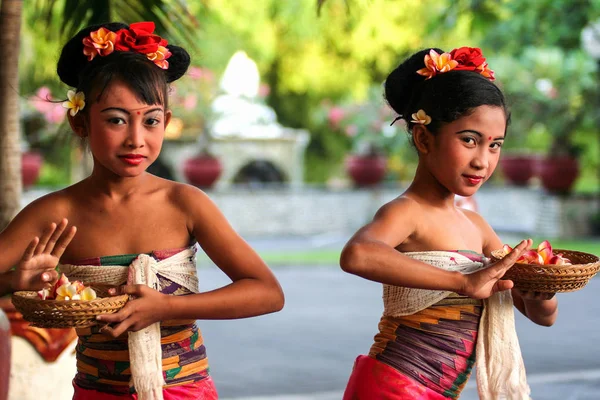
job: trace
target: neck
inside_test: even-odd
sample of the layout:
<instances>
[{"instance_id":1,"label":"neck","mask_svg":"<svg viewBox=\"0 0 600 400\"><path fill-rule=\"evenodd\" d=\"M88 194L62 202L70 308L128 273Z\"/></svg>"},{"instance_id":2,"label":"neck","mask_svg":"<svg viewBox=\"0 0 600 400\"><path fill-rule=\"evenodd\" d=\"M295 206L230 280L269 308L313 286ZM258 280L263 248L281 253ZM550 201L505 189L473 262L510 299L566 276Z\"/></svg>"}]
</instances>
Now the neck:
<instances>
[{"instance_id":1,"label":"neck","mask_svg":"<svg viewBox=\"0 0 600 400\"><path fill-rule=\"evenodd\" d=\"M407 191L409 193L418 197L434 207L441 208L454 208L455 194L442 185L430 172L419 163L413 180Z\"/></svg>"},{"instance_id":2,"label":"neck","mask_svg":"<svg viewBox=\"0 0 600 400\"><path fill-rule=\"evenodd\" d=\"M89 189L89 193L93 193L97 195L109 198L112 200L121 200L129 197L145 187L147 182L149 181L150 175L146 172L134 177L123 177L106 170L101 170L95 167L92 173L86 180Z\"/></svg>"}]
</instances>

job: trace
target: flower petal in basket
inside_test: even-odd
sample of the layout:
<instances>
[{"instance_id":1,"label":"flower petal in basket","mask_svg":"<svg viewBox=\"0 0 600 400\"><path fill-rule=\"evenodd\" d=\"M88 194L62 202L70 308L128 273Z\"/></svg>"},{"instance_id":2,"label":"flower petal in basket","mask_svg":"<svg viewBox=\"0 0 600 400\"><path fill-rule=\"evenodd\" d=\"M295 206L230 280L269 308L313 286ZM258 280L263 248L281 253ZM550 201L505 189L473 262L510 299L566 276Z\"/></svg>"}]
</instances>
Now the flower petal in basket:
<instances>
[{"instance_id":1,"label":"flower petal in basket","mask_svg":"<svg viewBox=\"0 0 600 400\"><path fill-rule=\"evenodd\" d=\"M517 288L521 290L533 291L547 293L570 292L582 289L587 283L600 269L600 258L592 254L576 251L555 249L554 253L562 253L563 257L567 258L571 261L572 265L535 264L517 263L506 272L503 278L512 280ZM505 252L501 249L492 251L492 261L497 261L501 259L505 256Z\"/></svg>"},{"instance_id":2,"label":"flower petal in basket","mask_svg":"<svg viewBox=\"0 0 600 400\"><path fill-rule=\"evenodd\" d=\"M87 327L97 324L96 317L97 315L114 313L121 309L129 299L129 295L124 295L101 297L89 301L77 300L43 300L38 296L37 292L29 291L20 291L14 293L12 297L12 301L15 307L32 326L44 328L80 328ZM102 295L107 292L101 287L96 287L94 284L90 285Z\"/></svg>"}]
</instances>

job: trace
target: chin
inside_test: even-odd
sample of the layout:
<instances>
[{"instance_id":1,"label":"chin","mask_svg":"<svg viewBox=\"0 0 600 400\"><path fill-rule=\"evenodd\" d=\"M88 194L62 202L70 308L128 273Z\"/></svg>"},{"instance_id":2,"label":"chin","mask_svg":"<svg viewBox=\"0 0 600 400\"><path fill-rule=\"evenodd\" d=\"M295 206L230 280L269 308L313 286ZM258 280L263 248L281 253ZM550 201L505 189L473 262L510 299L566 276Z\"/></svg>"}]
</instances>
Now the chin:
<instances>
[{"instance_id":1,"label":"chin","mask_svg":"<svg viewBox=\"0 0 600 400\"><path fill-rule=\"evenodd\" d=\"M480 186L475 187L463 188L462 188L456 191L454 191L455 194L463 197L469 197L474 195L480 188Z\"/></svg>"}]
</instances>

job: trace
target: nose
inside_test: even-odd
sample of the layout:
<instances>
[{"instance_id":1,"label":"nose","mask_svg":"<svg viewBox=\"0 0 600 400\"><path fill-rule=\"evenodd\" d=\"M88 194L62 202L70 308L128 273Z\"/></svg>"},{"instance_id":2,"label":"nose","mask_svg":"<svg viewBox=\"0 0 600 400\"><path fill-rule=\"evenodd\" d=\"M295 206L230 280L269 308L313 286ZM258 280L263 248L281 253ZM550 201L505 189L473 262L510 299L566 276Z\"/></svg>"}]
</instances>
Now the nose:
<instances>
[{"instance_id":1,"label":"nose","mask_svg":"<svg viewBox=\"0 0 600 400\"><path fill-rule=\"evenodd\" d=\"M126 139L125 144L128 148L134 149L143 147L144 145L143 128L138 124L134 122L129 125L128 135Z\"/></svg>"},{"instance_id":2,"label":"nose","mask_svg":"<svg viewBox=\"0 0 600 400\"><path fill-rule=\"evenodd\" d=\"M474 169L481 170L486 169L489 165L489 161L488 154L485 148L481 150L477 151L471 161L471 165Z\"/></svg>"}]
</instances>

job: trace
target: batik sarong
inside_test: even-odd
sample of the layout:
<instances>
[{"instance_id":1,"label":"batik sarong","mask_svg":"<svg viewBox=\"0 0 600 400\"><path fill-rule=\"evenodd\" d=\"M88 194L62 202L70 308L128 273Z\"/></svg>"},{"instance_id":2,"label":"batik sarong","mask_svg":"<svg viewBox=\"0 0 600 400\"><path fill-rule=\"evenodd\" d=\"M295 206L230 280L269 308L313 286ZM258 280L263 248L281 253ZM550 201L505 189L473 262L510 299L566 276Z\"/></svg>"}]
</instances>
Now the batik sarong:
<instances>
[{"instance_id":1,"label":"batik sarong","mask_svg":"<svg viewBox=\"0 0 600 400\"><path fill-rule=\"evenodd\" d=\"M75 390L73 400L94 399L136 399L140 397L131 383L130 342L127 333L118 338L114 339L100 333L101 326L97 325L87 328L76 329L79 339L76 349L77 355L77 373L73 382ZM187 399L217 399L217 393L209 373L208 361L201 333L194 320L173 320L160 322L159 358L161 357L163 388L159 396L166 400ZM133 264L140 255L123 255L84 260L60 266L69 278L90 282L115 284L116 281L105 282L97 279L99 273L106 273L103 269L94 270L94 266L125 268L119 272L123 277L131 276L131 271L127 272L126 266ZM171 295L188 295L194 293L187 287L195 285L182 285L164 276L159 272L156 276L158 289L161 293ZM179 256L189 257L188 263L195 261L195 252L191 249L177 249L170 251L155 252L151 254L152 258L160 262ZM113 274L108 273L107 278Z\"/></svg>"},{"instance_id":2,"label":"batik sarong","mask_svg":"<svg viewBox=\"0 0 600 400\"><path fill-rule=\"evenodd\" d=\"M384 314L380 321L378 334L368 356L357 357L343 400L413 399L434 400L458 398L468 379L476 359L480 365L478 369L479 398L486 400L529 400L529 389L514 327L514 317L510 292L497 293L484 301L472 299L449 292L406 288L384 285ZM470 252L419 252L406 255L437 267L467 274L485 268L483 256Z\"/></svg>"}]
</instances>

